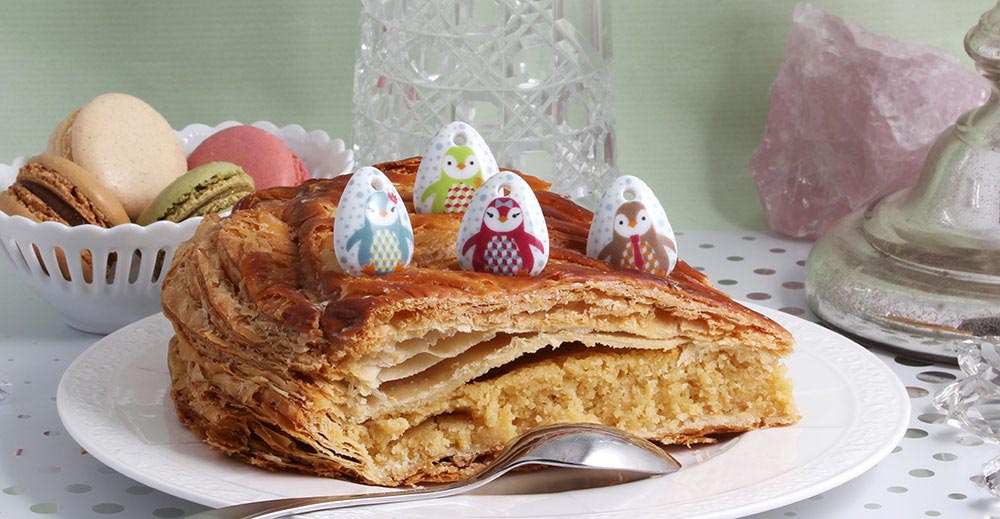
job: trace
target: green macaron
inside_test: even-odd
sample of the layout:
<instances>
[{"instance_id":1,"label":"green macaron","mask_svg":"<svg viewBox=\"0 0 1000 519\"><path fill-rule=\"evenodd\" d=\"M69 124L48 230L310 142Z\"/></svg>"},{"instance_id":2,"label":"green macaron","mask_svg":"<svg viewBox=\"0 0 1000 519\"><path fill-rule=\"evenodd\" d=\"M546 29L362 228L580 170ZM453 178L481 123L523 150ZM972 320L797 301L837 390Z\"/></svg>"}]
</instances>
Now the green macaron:
<instances>
[{"instance_id":1,"label":"green macaron","mask_svg":"<svg viewBox=\"0 0 1000 519\"><path fill-rule=\"evenodd\" d=\"M168 185L142 212L135 222L140 225L147 225L160 220L179 222L191 217L202 216L226 210L255 190L254 181L240 166L226 162L212 162L192 169Z\"/></svg>"}]
</instances>

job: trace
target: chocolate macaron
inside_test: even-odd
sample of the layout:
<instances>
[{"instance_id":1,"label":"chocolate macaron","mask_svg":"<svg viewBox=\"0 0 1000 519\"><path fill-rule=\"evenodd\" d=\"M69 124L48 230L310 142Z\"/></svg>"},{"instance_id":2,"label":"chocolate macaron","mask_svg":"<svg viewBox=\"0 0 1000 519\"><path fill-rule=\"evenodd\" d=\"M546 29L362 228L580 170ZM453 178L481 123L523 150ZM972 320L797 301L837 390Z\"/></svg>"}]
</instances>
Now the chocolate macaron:
<instances>
[{"instance_id":1,"label":"chocolate macaron","mask_svg":"<svg viewBox=\"0 0 1000 519\"><path fill-rule=\"evenodd\" d=\"M0 194L0 210L12 216L19 215L38 222L53 221L72 226L90 224L106 228L130 222L129 218L124 208L111 191L95 179L88 171L71 161L52 155L42 155L30 159L20 170L14 184Z\"/></svg>"},{"instance_id":2,"label":"chocolate macaron","mask_svg":"<svg viewBox=\"0 0 1000 519\"><path fill-rule=\"evenodd\" d=\"M107 228L130 222L127 212L111 191L95 179L87 170L68 160L50 155L42 155L31 159L20 169L14 184L0 194L0 210L11 216L21 216L37 222L57 222L71 226L89 224ZM93 265L91 253L85 250L80 255L84 280L90 284L93 279ZM66 254L57 248L55 254L59 269L65 279L70 280L71 276ZM37 247L35 251L44 271L49 272Z\"/></svg>"}]
</instances>

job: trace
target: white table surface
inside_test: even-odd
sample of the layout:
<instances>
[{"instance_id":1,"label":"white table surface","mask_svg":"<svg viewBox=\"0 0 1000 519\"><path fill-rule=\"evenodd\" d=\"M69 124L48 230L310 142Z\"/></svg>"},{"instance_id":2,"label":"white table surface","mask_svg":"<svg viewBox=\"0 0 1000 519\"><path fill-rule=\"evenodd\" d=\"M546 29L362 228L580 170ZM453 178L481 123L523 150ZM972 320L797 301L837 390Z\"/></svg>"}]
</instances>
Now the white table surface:
<instances>
[{"instance_id":1,"label":"white table surface","mask_svg":"<svg viewBox=\"0 0 1000 519\"><path fill-rule=\"evenodd\" d=\"M77 355L101 337L68 329L57 314L17 279L9 264L0 263L0 375L13 383L13 396L0 405L0 519L13 519L48 516L62 518L178 518L202 510L202 506L156 491L117 473L86 453L64 430L56 412L55 393L62 373ZM980 483L981 463L1000 454L1000 448L944 424L931 402L934 394L961 373L955 367L910 360L891 352L875 351L907 385L912 401L910 428L894 452L866 473L844 485L795 504L753 516L757 519L801 518L1000 518L1000 498L994 498ZM785 239L759 232L692 231L677 233L682 258L706 272L713 283L733 296L815 320L806 309L803 286L804 266L811 243Z\"/></svg>"}]
</instances>

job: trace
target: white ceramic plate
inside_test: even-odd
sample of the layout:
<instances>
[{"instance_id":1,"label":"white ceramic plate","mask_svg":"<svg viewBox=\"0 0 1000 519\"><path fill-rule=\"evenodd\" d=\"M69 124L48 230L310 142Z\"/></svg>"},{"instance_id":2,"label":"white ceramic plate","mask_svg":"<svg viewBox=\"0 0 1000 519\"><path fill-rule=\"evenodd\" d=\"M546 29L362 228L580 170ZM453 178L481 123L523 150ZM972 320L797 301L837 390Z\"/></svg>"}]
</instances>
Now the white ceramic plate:
<instances>
[{"instance_id":1,"label":"white ceramic plate","mask_svg":"<svg viewBox=\"0 0 1000 519\"><path fill-rule=\"evenodd\" d=\"M534 495L470 495L413 503L338 511L336 517L498 517L659 517L715 519L743 516L782 506L833 488L865 472L890 452L905 432L910 410L905 388L885 364L859 345L829 330L784 313L748 304L786 327L797 339L796 351L787 361L802 419L797 425L745 433L718 455L667 477L604 488ZM79 356L63 376L57 393L58 410L67 431L94 457L135 480L181 498L211 506L282 497L371 492L379 489L341 481L287 473L269 473L211 451L178 423L168 394L169 380L165 360L167 343L173 329L161 314L134 323L102 339Z\"/></svg>"}]
</instances>

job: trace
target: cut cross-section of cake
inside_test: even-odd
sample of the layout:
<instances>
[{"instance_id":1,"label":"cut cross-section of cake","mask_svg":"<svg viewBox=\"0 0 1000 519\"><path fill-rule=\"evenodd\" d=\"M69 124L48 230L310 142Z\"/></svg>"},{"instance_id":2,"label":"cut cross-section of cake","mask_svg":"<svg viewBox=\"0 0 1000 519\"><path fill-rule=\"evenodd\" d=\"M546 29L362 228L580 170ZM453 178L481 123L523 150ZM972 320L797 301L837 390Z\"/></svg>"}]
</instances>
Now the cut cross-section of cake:
<instances>
[{"instance_id":1,"label":"cut cross-section of cake","mask_svg":"<svg viewBox=\"0 0 1000 519\"><path fill-rule=\"evenodd\" d=\"M546 219L550 242L550 260L540 275L510 277L461 270L454 253L461 214L413 214L414 254L410 267L381 276L352 277L341 272L332 243L337 204L349 177L310 181L298 187L263 190L243 200L228 218L207 217L191 240L180 246L163 286L163 309L176 331L168 352L173 398L180 420L213 448L265 468L348 478L381 485L454 480L476 472L516 435L538 426L563 422L601 422L665 444L713 441L711 435L793 423L798 417L782 358L792 352L792 335L775 323L735 302L708 284L705 276L681 260L668 278L617 267L584 255L591 212L548 190L545 182L523 174L534 190ZM380 165L412 211L413 182L419 158Z\"/></svg>"}]
</instances>

